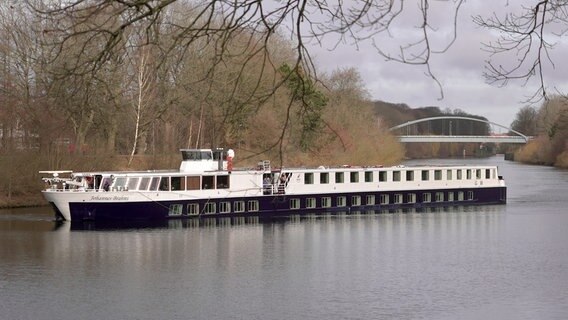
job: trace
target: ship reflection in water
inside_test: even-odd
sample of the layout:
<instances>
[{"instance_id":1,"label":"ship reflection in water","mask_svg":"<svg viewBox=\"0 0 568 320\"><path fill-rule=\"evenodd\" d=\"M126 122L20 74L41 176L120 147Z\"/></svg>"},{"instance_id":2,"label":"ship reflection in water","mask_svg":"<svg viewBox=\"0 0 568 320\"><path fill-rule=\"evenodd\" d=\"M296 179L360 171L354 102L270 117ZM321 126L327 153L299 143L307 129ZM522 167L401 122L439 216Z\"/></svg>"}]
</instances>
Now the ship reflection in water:
<instances>
[{"instance_id":1,"label":"ship reflection in water","mask_svg":"<svg viewBox=\"0 0 568 320\"><path fill-rule=\"evenodd\" d=\"M226 227L250 225L280 223L298 223L313 220L338 219L360 219L374 217L380 215L435 213L450 213L455 214L461 212L477 212L481 208L484 213L491 212L499 212L504 210L502 206L458 206L438 207L416 208L405 208L385 210L357 210L325 212L317 212L312 214L292 215L285 217L280 216L276 217L246 216L238 217L199 217L187 219L129 220L124 221L120 220L114 221L77 221L65 222L55 221L54 231L70 230L73 231L132 230L149 229L183 229L216 227Z\"/></svg>"}]
</instances>

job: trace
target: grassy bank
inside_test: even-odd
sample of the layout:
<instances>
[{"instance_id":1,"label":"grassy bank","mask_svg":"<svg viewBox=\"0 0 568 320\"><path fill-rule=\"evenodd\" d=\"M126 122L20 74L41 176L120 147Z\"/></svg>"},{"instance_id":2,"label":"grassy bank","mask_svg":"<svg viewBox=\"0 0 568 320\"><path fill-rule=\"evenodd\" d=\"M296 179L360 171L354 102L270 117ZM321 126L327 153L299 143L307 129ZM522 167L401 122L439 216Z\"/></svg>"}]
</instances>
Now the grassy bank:
<instances>
[{"instance_id":1,"label":"grassy bank","mask_svg":"<svg viewBox=\"0 0 568 320\"><path fill-rule=\"evenodd\" d=\"M553 143L556 142L544 136L540 136L531 141L525 146L517 151L514 156L515 161L530 164L552 166L560 168L568 168L568 141L564 141L564 145L561 143Z\"/></svg>"}]
</instances>

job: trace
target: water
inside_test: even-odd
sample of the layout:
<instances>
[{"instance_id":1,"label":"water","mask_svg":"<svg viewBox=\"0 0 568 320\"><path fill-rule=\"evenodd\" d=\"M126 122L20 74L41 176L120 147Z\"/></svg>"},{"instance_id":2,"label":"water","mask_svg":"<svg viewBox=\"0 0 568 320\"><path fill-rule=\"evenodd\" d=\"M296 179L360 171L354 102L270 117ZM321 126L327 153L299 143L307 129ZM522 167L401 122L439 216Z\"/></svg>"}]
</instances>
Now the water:
<instances>
[{"instance_id":1,"label":"water","mask_svg":"<svg viewBox=\"0 0 568 320\"><path fill-rule=\"evenodd\" d=\"M403 213L312 218L256 223L228 220L205 226L195 226L185 222L173 222L168 227L119 230L70 230L70 225L56 226L47 207L0 211L0 318L5 319L451 319L567 319L568 312L568 171L510 163L496 157L485 160L470 160L466 162L497 163L508 184L509 204L502 206L483 206L422 213Z\"/></svg>"}]
</instances>

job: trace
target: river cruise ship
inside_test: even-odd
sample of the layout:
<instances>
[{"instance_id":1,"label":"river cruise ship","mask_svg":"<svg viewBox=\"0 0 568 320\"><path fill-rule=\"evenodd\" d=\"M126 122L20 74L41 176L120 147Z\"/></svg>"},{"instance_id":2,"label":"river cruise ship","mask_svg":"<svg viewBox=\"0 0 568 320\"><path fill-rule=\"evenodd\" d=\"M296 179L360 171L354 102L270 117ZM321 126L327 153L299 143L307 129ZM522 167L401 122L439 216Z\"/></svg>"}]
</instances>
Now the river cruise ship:
<instances>
[{"instance_id":1,"label":"river cruise ship","mask_svg":"<svg viewBox=\"0 0 568 320\"><path fill-rule=\"evenodd\" d=\"M233 151L220 149L181 149L182 160L179 170L93 172L53 171L40 171L49 176L42 179L47 184L42 194L54 208L56 219L68 221L114 221L212 217L257 216L264 218L333 212L342 212L447 206L456 206L506 203L506 185L496 166L356 166L273 168L269 161L260 161L256 167L246 168L232 168Z\"/></svg>"}]
</instances>

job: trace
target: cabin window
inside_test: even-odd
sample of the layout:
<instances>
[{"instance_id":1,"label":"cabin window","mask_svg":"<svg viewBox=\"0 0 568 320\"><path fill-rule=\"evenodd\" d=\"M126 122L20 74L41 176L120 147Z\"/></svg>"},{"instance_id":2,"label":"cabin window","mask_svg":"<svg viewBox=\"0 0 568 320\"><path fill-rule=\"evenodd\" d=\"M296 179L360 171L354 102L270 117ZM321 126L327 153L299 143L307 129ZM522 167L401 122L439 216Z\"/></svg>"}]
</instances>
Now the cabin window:
<instances>
[{"instance_id":1,"label":"cabin window","mask_svg":"<svg viewBox=\"0 0 568 320\"><path fill-rule=\"evenodd\" d=\"M414 193L411 193L407 194L407 203L416 203L416 194Z\"/></svg>"},{"instance_id":2,"label":"cabin window","mask_svg":"<svg viewBox=\"0 0 568 320\"><path fill-rule=\"evenodd\" d=\"M306 198L306 208L315 208L316 206L316 199L314 198Z\"/></svg>"},{"instance_id":3,"label":"cabin window","mask_svg":"<svg viewBox=\"0 0 568 320\"><path fill-rule=\"evenodd\" d=\"M250 212L254 212L259 211L259 202L256 200L252 200L248 201L248 211Z\"/></svg>"},{"instance_id":4,"label":"cabin window","mask_svg":"<svg viewBox=\"0 0 568 320\"><path fill-rule=\"evenodd\" d=\"M481 179L481 169L476 169L476 179Z\"/></svg>"},{"instance_id":5,"label":"cabin window","mask_svg":"<svg viewBox=\"0 0 568 320\"><path fill-rule=\"evenodd\" d=\"M442 180L442 170L434 170L434 179L437 180Z\"/></svg>"},{"instance_id":6,"label":"cabin window","mask_svg":"<svg viewBox=\"0 0 568 320\"><path fill-rule=\"evenodd\" d=\"M472 174L471 169L467 169L466 172L466 179L468 180L472 179Z\"/></svg>"},{"instance_id":7,"label":"cabin window","mask_svg":"<svg viewBox=\"0 0 568 320\"><path fill-rule=\"evenodd\" d=\"M337 207L345 207L346 205L346 197L344 196L339 196L339 198L338 196L336 200L337 204Z\"/></svg>"},{"instance_id":8,"label":"cabin window","mask_svg":"<svg viewBox=\"0 0 568 320\"><path fill-rule=\"evenodd\" d=\"M350 181L351 183L355 183L359 182L359 172L351 172L350 175Z\"/></svg>"},{"instance_id":9,"label":"cabin window","mask_svg":"<svg viewBox=\"0 0 568 320\"><path fill-rule=\"evenodd\" d=\"M373 182L373 172L371 171L365 171L365 182Z\"/></svg>"},{"instance_id":10,"label":"cabin window","mask_svg":"<svg viewBox=\"0 0 568 320\"><path fill-rule=\"evenodd\" d=\"M245 210L245 202L243 201L234 201L233 204L234 208L234 212L238 213L246 211Z\"/></svg>"},{"instance_id":11,"label":"cabin window","mask_svg":"<svg viewBox=\"0 0 568 320\"><path fill-rule=\"evenodd\" d=\"M220 202L219 205L219 213L229 213L231 210L230 202Z\"/></svg>"},{"instance_id":12,"label":"cabin window","mask_svg":"<svg viewBox=\"0 0 568 320\"><path fill-rule=\"evenodd\" d=\"M211 151L188 150L187 150L182 150L182 156L183 160L211 160L212 156Z\"/></svg>"},{"instance_id":13,"label":"cabin window","mask_svg":"<svg viewBox=\"0 0 568 320\"><path fill-rule=\"evenodd\" d=\"M442 192L436 192L435 195L435 201L438 202L443 202L444 200L444 193Z\"/></svg>"},{"instance_id":14,"label":"cabin window","mask_svg":"<svg viewBox=\"0 0 568 320\"><path fill-rule=\"evenodd\" d=\"M183 150L181 151L182 155L182 159L185 161L186 160L196 160L198 152L194 151Z\"/></svg>"},{"instance_id":15,"label":"cabin window","mask_svg":"<svg viewBox=\"0 0 568 320\"><path fill-rule=\"evenodd\" d=\"M186 180L187 180L187 190L199 190L200 188L200 177L198 176L188 176Z\"/></svg>"},{"instance_id":16,"label":"cabin window","mask_svg":"<svg viewBox=\"0 0 568 320\"><path fill-rule=\"evenodd\" d=\"M94 178L93 188L96 189L97 189L101 188L102 176L100 175L95 175Z\"/></svg>"},{"instance_id":17,"label":"cabin window","mask_svg":"<svg viewBox=\"0 0 568 320\"><path fill-rule=\"evenodd\" d=\"M397 204L402 204L403 202L403 195L401 194L395 194L394 197L394 203Z\"/></svg>"},{"instance_id":18,"label":"cabin window","mask_svg":"<svg viewBox=\"0 0 568 320\"><path fill-rule=\"evenodd\" d=\"M422 202L425 203L431 202L431 194L429 193L423 193L422 196Z\"/></svg>"},{"instance_id":19,"label":"cabin window","mask_svg":"<svg viewBox=\"0 0 568 320\"><path fill-rule=\"evenodd\" d=\"M207 214L215 214L216 212L216 203L213 202L209 202L205 204L204 213Z\"/></svg>"},{"instance_id":20,"label":"cabin window","mask_svg":"<svg viewBox=\"0 0 568 320\"><path fill-rule=\"evenodd\" d=\"M214 176L202 176L202 189L213 189L215 188L214 183Z\"/></svg>"},{"instance_id":21,"label":"cabin window","mask_svg":"<svg viewBox=\"0 0 568 320\"><path fill-rule=\"evenodd\" d=\"M473 191L468 191L467 194L467 200L472 200L474 199L473 195Z\"/></svg>"},{"instance_id":22,"label":"cabin window","mask_svg":"<svg viewBox=\"0 0 568 320\"><path fill-rule=\"evenodd\" d=\"M171 190L174 191L180 190L184 190L186 188L182 188L182 177L171 177Z\"/></svg>"},{"instance_id":23,"label":"cabin window","mask_svg":"<svg viewBox=\"0 0 568 320\"><path fill-rule=\"evenodd\" d=\"M160 177L153 177L151 181L149 190L152 191L156 191L158 188L160 180Z\"/></svg>"},{"instance_id":24,"label":"cabin window","mask_svg":"<svg viewBox=\"0 0 568 320\"><path fill-rule=\"evenodd\" d=\"M354 206L360 206L361 204L361 197L359 196L352 196L351 199L351 205Z\"/></svg>"},{"instance_id":25,"label":"cabin window","mask_svg":"<svg viewBox=\"0 0 568 320\"><path fill-rule=\"evenodd\" d=\"M329 182L329 173L325 172L321 172L320 175L320 184L328 184Z\"/></svg>"},{"instance_id":26,"label":"cabin window","mask_svg":"<svg viewBox=\"0 0 568 320\"><path fill-rule=\"evenodd\" d=\"M180 216L182 213L183 205L181 204L173 204L169 206L168 216Z\"/></svg>"},{"instance_id":27,"label":"cabin window","mask_svg":"<svg viewBox=\"0 0 568 320\"><path fill-rule=\"evenodd\" d=\"M336 172L335 175L335 182L338 183L344 183L344 172Z\"/></svg>"},{"instance_id":28,"label":"cabin window","mask_svg":"<svg viewBox=\"0 0 568 320\"><path fill-rule=\"evenodd\" d=\"M458 191L458 201L463 201L464 199L464 192L462 191Z\"/></svg>"},{"instance_id":29,"label":"cabin window","mask_svg":"<svg viewBox=\"0 0 568 320\"><path fill-rule=\"evenodd\" d=\"M140 183L138 187L138 190L145 191L147 190L151 180L151 177L142 177Z\"/></svg>"},{"instance_id":30,"label":"cabin window","mask_svg":"<svg viewBox=\"0 0 568 320\"><path fill-rule=\"evenodd\" d=\"M300 207L300 200L296 198L294 199L290 199L290 209L299 209Z\"/></svg>"},{"instance_id":31,"label":"cabin window","mask_svg":"<svg viewBox=\"0 0 568 320\"><path fill-rule=\"evenodd\" d=\"M491 170L489 169L485 169L485 179L490 179L491 177Z\"/></svg>"},{"instance_id":32,"label":"cabin window","mask_svg":"<svg viewBox=\"0 0 568 320\"><path fill-rule=\"evenodd\" d=\"M422 181L428 181L429 179L429 171L427 170L423 170L422 169L421 174Z\"/></svg>"},{"instance_id":33,"label":"cabin window","mask_svg":"<svg viewBox=\"0 0 568 320\"><path fill-rule=\"evenodd\" d=\"M379 171L379 182L386 182L387 180L387 172L385 171Z\"/></svg>"},{"instance_id":34,"label":"cabin window","mask_svg":"<svg viewBox=\"0 0 568 320\"><path fill-rule=\"evenodd\" d=\"M448 192L448 201L452 202L453 200L454 202L454 192Z\"/></svg>"},{"instance_id":35,"label":"cabin window","mask_svg":"<svg viewBox=\"0 0 568 320\"><path fill-rule=\"evenodd\" d=\"M388 204L389 202L389 195L387 194L381 194L380 197L380 204Z\"/></svg>"},{"instance_id":36,"label":"cabin window","mask_svg":"<svg viewBox=\"0 0 568 320\"><path fill-rule=\"evenodd\" d=\"M401 172L399 171L393 171L393 181L401 181Z\"/></svg>"},{"instance_id":37,"label":"cabin window","mask_svg":"<svg viewBox=\"0 0 568 320\"><path fill-rule=\"evenodd\" d=\"M412 170L407 170L406 173L406 181L414 181L414 171Z\"/></svg>"},{"instance_id":38,"label":"cabin window","mask_svg":"<svg viewBox=\"0 0 568 320\"><path fill-rule=\"evenodd\" d=\"M226 152L224 152L221 148L220 150L216 150L212 152L213 156L213 160L217 161L220 160L226 160Z\"/></svg>"},{"instance_id":39,"label":"cabin window","mask_svg":"<svg viewBox=\"0 0 568 320\"><path fill-rule=\"evenodd\" d=\"M114 182L114 186L117 190L122 191L126 185L127 179L126 177L117 177Z\"/></svg>"},{"instance_id":40,"label":"cabin window","mask_svg":"<svg viewBox=\"0 0 568 320\"><path fill-rule=\"evenodd\" d=\"M452 170L447 170L446 175L447 180L451 180L453 179L452 174Z\"/></svg>"},{"instance_id":41,"label":"cabin window","mask_svg":"<svg viewBox=\"0 0 568 320\"><path fill-rule=\"evenodd\" d=\"M162 191L169 191L170 189L170 182L169 177L162 177L162 178L160 182L159 190Z\"/></svg>"},{"instance_id":42,"label":"cabin window","mask_svg":"<svg viewBox=\"0 0 568 320\"><path fill-rule=\"evenodd\" d=\"M305 173L304 176L304 184L313 184L314 182L314 180L313 173Z\"/></svg>"},{"instance_id":43,"label":"cabin window","mask_svg":"<svg viewBox=\"0 0 568 320\"><path fill-rule=\"evenodd\" d=\"M375 196L373 195L367 195L366 198L366 204L369 205L375 205Z\"/></svg>"},{"instance_id":44,"label":"cabin window","mask_svg":"<svg viewBox=\"0 0 568 320\"><path fill-rule=\"evenodd\" d=\"M321 200L321 207L326 208L332 207L331 206L331 197L322 197Z\"/></svg>"},{"instance_id":45,"label":"cabin window","mask_svg":"<svg viewBox=\"0 0 568 320\"><path fill-rule=\"evenodd\" d=\"M138 177L132 177L128 179L128 183L127 186L129 190L136 190L138 185L139 179Z\"/></svg>"},{"instance_id":46,"label":"cabin window","mask_svg":"<svg viewBox=\"0 0 568 320\"><path fill-rule=\"evenodd\" d=\"M216 177L216 181L217 189L225 189L229 188L229 175L219 175L217 176Z\"/></svg>"},{"instance_id":47,"label":"cabin window","mask_svg":"<svg viewBox=\"0 0 568 320\"><path fill-rule=\"evenodd\" d=\"M187 211L188 215L198 215L199 213L199 204L197 203L192 203L187 205Z\"/></svg>"},{"instance_id":48,"label":"cabin window","mask_svg":"<svg viewBox=\"0 0 568 320\"><path fill-rule=\"evenodd\" d=\"M457 180L461 180L463 178L462 175L462 171L463 170L460 169L456 170L457 178L456 176Z\"/></svg>"}]
</instances>

